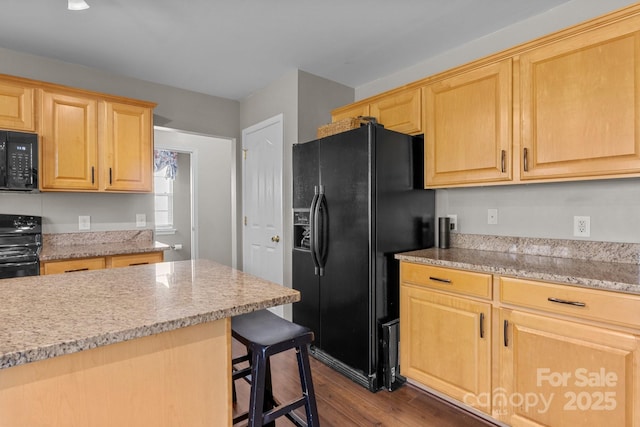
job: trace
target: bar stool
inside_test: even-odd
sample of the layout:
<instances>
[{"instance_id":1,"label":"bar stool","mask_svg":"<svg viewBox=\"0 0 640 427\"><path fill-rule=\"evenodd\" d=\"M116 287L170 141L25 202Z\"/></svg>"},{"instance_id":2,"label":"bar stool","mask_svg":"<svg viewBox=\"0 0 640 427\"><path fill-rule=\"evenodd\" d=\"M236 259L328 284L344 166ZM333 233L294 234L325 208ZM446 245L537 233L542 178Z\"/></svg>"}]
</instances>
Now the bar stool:
<instances>
[{"instance_id":1,"label":"bar stool","mask_svg":"<svg viewBox=\"0 0 640 427\"><path fill-rule=\"evenodd\" d=\"M232 336L247 347L247 355L232 359L233 400L235 404L235 381L242 378L251 384L249 411L233 418L233 424L249 419L247 427L253 427L269 425L274 426L276 418L285 416L297 426L304 427L318 427L319 423L316 403L309 362L308 345L314 340L314 334L310 329L288 321L267 310L263 310L232 317ZM273 355L295 348L302 392L302 396L289 402L282 404L273 397L269 357ZM306 412L306 424L293 410L304 405ZM234 365L249 361L249 367L238 368Z\"/></svg>"}]
</instances>

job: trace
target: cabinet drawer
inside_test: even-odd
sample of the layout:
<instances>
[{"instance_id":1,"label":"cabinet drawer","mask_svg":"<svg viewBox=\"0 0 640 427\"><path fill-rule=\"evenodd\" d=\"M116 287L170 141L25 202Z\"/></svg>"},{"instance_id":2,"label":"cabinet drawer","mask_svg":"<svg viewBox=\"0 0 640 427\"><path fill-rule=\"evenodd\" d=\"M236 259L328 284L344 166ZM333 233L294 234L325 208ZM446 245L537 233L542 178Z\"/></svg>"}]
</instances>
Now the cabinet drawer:
<instances>
[{"instance_id":1,"label":"cabinet drawer","mask_svg":"<svg viewBox=\"0 0 640 427\"><path fill-rule=\"evenodd\" d=\"M111 256L107 261L108 268L124 267L129 266L158 263L163 261L163 252L153 252L151 253L147 253L124 255Z\"/></svg>"},{"instance_id":2,"label":"cabinet drawer","mask_svg":"<svg viewBox=\"0 0 640 427\"><path fill-rule=\"evenodd\" d=\"M566 315L636 328L640 328L640 296L631 295L627 294L546 283L506 277L500 277L500 302Z\"/></svg>"},{"instance_id":3,"label":"cabinet drawer","mask_svg":"<svg viewBox=\"0 0 640 427\"><path fill-rule=\"evenodd\" d=\"M473 296L490 299L492 294L491 289L492 276L490 274L478 273L454 269L402 262L401 265L401 282L406 283L426 286L430 288L438 289Z\"/></svg>"},{"instance_id":4,"label":"cabinet drawer","mask_svg":"<svg viewBox=\"0 0 640 427\"><path fill-rule=\"evenodd\" d=\"M94 258L88 258L71 260L67 260L46 262L42 265L43 269L42 274L46 275L50 274L69 273L74 272L101 269L105 268L105 257L96 257Z\"/></svg>"}]
</instances>

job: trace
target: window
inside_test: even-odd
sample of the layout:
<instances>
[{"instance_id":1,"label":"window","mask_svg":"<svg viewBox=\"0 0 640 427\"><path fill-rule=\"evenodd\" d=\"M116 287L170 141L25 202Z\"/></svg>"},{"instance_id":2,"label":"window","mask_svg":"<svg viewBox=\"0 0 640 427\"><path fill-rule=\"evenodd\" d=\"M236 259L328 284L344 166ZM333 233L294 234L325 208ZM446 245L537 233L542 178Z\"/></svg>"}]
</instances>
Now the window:
<instances>
[{"instance_id":1,"label":"window","mask_svg":"<svg viewBox=\"0 0 640 427\"><path fill-rule=\"evenodd\" d=\"M167 176L166 168L170 166L166 166L154 172L155 212L155 227L158 232L173 232L173 179L165 177Z\"/></svg>"}]
</instances>

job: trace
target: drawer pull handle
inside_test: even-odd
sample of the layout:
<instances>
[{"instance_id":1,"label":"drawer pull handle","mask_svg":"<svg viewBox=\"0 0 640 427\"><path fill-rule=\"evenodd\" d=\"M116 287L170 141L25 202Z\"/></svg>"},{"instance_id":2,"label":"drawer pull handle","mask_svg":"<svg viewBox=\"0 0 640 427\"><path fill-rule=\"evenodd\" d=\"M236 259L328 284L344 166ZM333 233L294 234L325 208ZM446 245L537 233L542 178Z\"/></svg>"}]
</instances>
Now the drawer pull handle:
<instances>
[{"instance_id":1,"label":"drawer pull handle","mask_svg":"<svg viewBox=\"0 0 640 427\"><path fill-rule=\"evenodd\" d=\"M559 299L559 298L550 297L546 299L550 302L568 305L579 307L586 307L586 304L582 302Z\"/></svg>"},{"instance_id":2,"label":"drawer pull handle","mask_svg":"<svg viewBox=\"0 0 640 427\"><path fill-rule=\"evenodd\" d=\"M484 338L484 313L480 313L480 338Z\"/></svg>"},{"instance_id":3,"label":"drawer pull handle","mask_svg":"<svg viewBox=\"0 0 640 427\"><path fill-rule=\"evenodd\" d=\"M83 271L87 271L90 269L88 268L78 268L80 269L76 269L66 270L63 272L67 273Z\"/></svg>"},{"instance_id":4,"label":"drawer pull handle","mask_svg":"<svg viewBox=\"0 0 640 427\"><path fill-rule=\"evenodd\" d=\"M148 262L139 262L135 263L130 263L129 266L146 265L150 263Z\"/></svg>"},{"instance_id":5,"label":"drawer pull handle","mask_svg":"<svg viewBox=\"0 0 640 427\"><path fill-rule=\"evenodd\" d=\"M508 320L504 320L503 327L504 345L504 347L508 347L508 327L509 323Z\"/></svg>"},{"instance_id":6,"label":"drawer pull handle","mask_svg":"<svg viewBox=\"0 0 640 427\"><path fill-rule=\"evenodd\" d=\"M430 280L442 283L450 284L452 283L451 280L447 279L443 279L436 277L434 277L430 276L429 278Z\"/></svg>"}]
</instances>

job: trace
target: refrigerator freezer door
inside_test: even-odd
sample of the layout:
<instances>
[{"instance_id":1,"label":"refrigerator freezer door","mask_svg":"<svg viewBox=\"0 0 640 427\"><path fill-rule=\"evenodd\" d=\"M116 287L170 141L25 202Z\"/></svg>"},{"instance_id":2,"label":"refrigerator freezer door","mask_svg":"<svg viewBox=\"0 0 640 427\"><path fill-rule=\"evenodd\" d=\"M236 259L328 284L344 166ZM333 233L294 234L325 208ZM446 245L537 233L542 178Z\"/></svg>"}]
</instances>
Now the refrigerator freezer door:
<instances>
[{"instance_id":1,"label":"refrigerator freezer door","mask_svg":"<svg viewBox=\"0 0 640 427\"><path fill-rule=\"evenodd\" d=\"M313 244L309 244L309 249L303 248L294 248L292 252L292 278L293 288L301 292L301 301L292 305L294 322L308 327L314 332L315 338L314 346L322 346L322 335L320 327L320 299L319 276L315 272L319 267L312 254ZM302 144L293 145L293 199L294 217L296 211L299 218L306 218L306 222L310 228L313 217L313 210L317 197L313 191L319 187L319 174L318 141L313 141ZM309 235L314 231L309 228Z\"/></svg>"},{"instance_id":2,"label":"refrigerator freezer door","mask_svg":"<svg viewBox=\"0 0 640 427\"><path fill-rule=\"evenodd\" d=\"M300 144L295 144L292 149L293 163L293 196L292 205L294 210L301 209L309 209L314 195L314 187L319 186L318 140Z\"/></svg>"},{"instance_id":3,"label":"refrigerator freezer door","mask_svg":"<svg viewBox=\"0 0 640 427\"><path fill-rule=\"evenodd\" d=\"M294 249L292 252L292 273L293 287L301 293L301 300L292 305L294 322L307 327L313 331L315 336L314 345L321 348L322 346L322 333L320 321L320 297L319 276L314 275L314 265L309 250Z\"/></svg>"},{"instance_id":4,"label":"refrigerator freezer door","mask_svg":"<svg viewBox=\"0 0 640 427\"><path fill-rule=\"evenodd\" d=\"M367 126L359 129L325 138L320 146L320 182L324 189L326 200L326 220L327 234L326 263L320 285L320 316L322 328L322 351L355 369L362 371L366 377L370 372L369 344L370 340L370 243L370 227L369 146Z\"/></svg>"}]
</instances>

